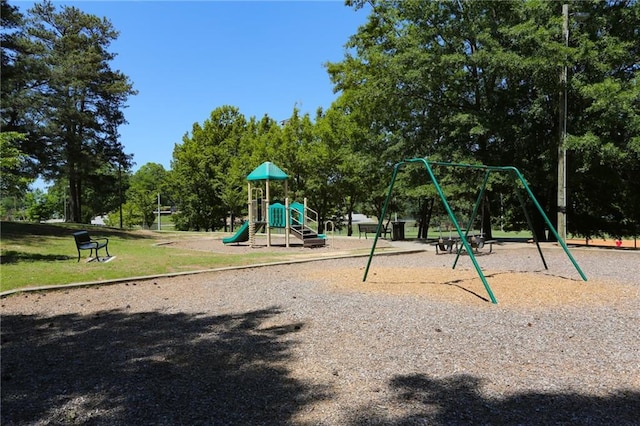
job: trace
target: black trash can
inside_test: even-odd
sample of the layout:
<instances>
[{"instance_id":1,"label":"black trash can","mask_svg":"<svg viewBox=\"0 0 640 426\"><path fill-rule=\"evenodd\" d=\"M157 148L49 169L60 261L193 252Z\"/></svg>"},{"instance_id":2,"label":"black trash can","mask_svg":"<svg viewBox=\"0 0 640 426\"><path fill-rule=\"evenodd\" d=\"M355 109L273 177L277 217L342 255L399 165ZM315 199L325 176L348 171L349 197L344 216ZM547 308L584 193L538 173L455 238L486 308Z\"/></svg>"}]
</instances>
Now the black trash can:
<instances>
[{"instance_id":1,"label":"black trash can","mask_svg":"<svg viewBox=\"0 0 640 426\"><path fill-rule=\"evenodd\" d=\"M397 222L392 222L392 240L396 241L397 240L404 240L405 238L405 232L404 228L405 224L404 222L396 221Z\"/></svg>"}]
</instances>

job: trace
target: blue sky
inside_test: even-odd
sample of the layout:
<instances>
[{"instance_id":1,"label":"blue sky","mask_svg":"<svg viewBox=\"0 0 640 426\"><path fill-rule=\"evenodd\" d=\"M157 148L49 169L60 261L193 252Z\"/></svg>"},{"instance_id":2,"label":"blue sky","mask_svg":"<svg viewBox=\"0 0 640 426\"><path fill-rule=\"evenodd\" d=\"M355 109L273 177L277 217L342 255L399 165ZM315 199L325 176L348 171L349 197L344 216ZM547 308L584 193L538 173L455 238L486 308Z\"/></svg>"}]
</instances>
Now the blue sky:
<instances>
[{"instance_id":1,"label":"blue sky","mask_svg":"<svg viewBox=\"0 0 640 426\"><path fill-rule=\"evenodd\" d=\"M318 107L328 108L336 98L324 64L328 61L339 61L344 58L346 42L367 19L367 11L350 9L341 1L55 1L56 6L73 5L84 12L109 19L120 34L109 50L119 55L110 65L128 75L139 94L129 99L125 115L129 124L120 128L121 140L127 153L134 153L134 171L148 162L158 163L169 169L174 145L181 142L184 134L190 132L193 124L204 122L215 108L225 105L235 106L248 118L252 116L260 118L266 114L278 121L290 117L295 106L313 118ZM34 2L12 1L24 13Z\"/></svg>"}]
</instances>

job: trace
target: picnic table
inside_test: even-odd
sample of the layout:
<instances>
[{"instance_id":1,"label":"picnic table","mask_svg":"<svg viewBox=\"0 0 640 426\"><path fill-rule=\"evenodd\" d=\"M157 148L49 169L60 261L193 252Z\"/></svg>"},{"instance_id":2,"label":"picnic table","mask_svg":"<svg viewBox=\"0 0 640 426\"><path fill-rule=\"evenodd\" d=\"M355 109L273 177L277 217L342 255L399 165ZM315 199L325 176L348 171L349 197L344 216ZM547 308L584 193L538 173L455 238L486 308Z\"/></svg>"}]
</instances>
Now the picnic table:
<instances>
[{"instance_id":1,"label":"picnic table","mask_svg":"<svg viewBox=\"0 0 640 426\"><path fill-rule=\"evenodd\" d=\"M371 233L375 235L378 228L378 223L358 223L359 239L364 234L366 240L367 238L367 233ZM380 235L387 239L387 234L391 232L388 227L388 222L387 225L383 225L380 231Z\"/></svg>"}]
</instances>

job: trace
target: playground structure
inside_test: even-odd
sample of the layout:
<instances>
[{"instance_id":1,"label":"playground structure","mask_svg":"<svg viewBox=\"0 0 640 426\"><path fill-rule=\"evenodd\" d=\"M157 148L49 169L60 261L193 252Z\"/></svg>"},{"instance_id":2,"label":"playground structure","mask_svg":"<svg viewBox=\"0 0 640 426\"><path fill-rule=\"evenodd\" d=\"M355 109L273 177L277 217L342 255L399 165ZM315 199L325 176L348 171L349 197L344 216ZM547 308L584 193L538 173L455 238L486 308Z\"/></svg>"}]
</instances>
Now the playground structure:
<instances>
[{"instance_id":1,"label":"playground structure","mask_svg":"<svg viewBox=\"0 0 640 426\"><path fill-rule=\"evenodd\" d=\"M288 175L271 162L264 162L250 173L247 177L248 185L248 219L233 236L222 239L224 244L236 243L249 241L249 246L254 247L256 243L256 234L264 229L267 237L267 246L271 247L271 231L276 228L284 229L285 246L290 248L290 238L291 234L302 242L303 247L313 247L324 246L326 242L325 236L317 233L318 225L318 214L307 206L306 197L303 203L289 201L287 183ZM284 186L284 204L279 202L271 203L270 186L270 181L282 181ZM254 187L253 182L265 187Z\"/></svg>"},{"instance_id":2,"label":"playground structure","mask_svg":"<svg viewBox=\"0 0 640 426\"><path fill-rule=\"evenodd\" d=\"M518 169L512 166L491 166L441 162L431 162L426 158L413 158L397 163L394 168L387 196L382 211L382 218L385 216L399 169L404 165L410 163L422 163L425 167L433 184L458 235L461 244L451 269L455 268L463 248L468 254L492 302L496 305L497 301L477 261L468 238L468 232L474 222L490 176L494 172L506 172L515 174L515 181L520 183L543 218L550 231L555 237L583 280L587 282L587 278L570 252L566 244L550 221L527 184L523 176ZM456 217L452 210L440 185L433 172L431 165L480 170L485 170L484 179L469 221L464 232L460 226ZM519 190L517 194L521 204L526 220L531 231L545 270L549 270L525 205L524 198ZM366 280L382 225L380 221L374 240L364 274L363 283Z\"/></svg>"}]
</instances>

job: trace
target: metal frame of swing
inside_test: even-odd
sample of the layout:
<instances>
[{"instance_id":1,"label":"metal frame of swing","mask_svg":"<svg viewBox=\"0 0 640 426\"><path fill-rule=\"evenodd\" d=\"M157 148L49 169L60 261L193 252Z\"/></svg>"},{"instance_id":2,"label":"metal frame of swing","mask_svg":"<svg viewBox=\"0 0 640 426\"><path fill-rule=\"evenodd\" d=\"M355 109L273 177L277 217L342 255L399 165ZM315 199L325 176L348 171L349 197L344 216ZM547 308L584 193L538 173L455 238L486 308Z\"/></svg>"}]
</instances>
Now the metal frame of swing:
<instances>
[{"instance_id":1,"label":"metal frame of swing","mask_svg":"<svg viewBox=\"0 0 640 426\"><path fill-rule=\"evenodd\" d=\"M496 305L497 301L478 263L467 237L469 230L475 219L491 173L496 172L506 172L515 174L516 182L520 182L544 220L550 231L555 237L583 280L587 282L587 278L570 252L566 244L550 221L532 192L522 174L515 166L492 166L430 161L426 158L414 158L399 162L394 167L388 193L383 206L382 217L385 217L397 175L401 166L410 163L423 163L432 181L450 219L453 224L460 239L461 246L458 250L452 268L454 270L463 248L466 250L487 292L492 303ZM466 230L463 232L452 210L440 185L433 172L431 165L481 170L485 171L483 182ZM545 269L549 270L541 249L523 198L521 191L516 191L538 251ZM381 223L379 223L362 281L366 280L380 232Z\"/></svg>"}]
</instances>

